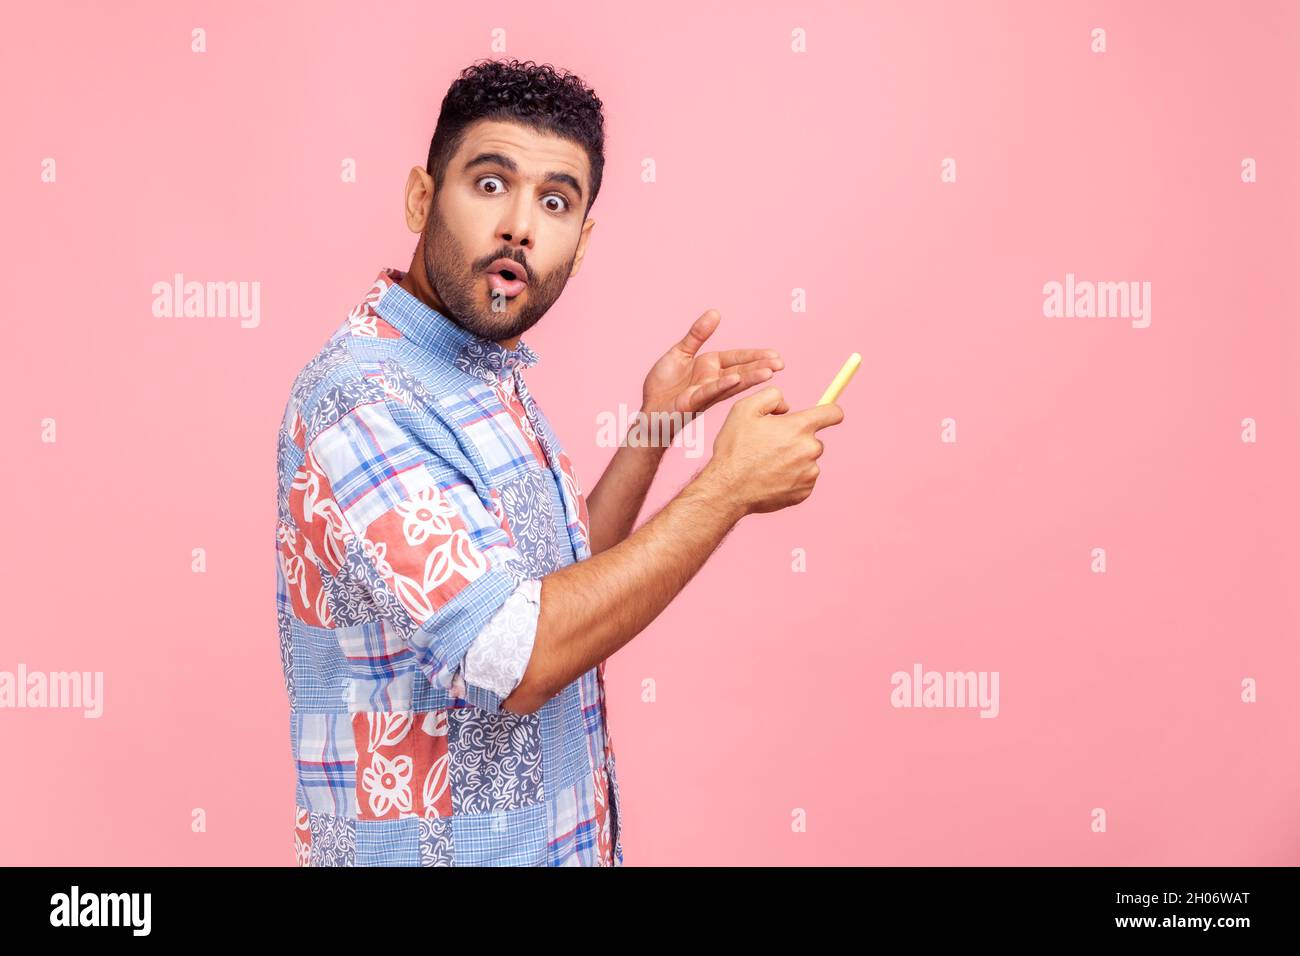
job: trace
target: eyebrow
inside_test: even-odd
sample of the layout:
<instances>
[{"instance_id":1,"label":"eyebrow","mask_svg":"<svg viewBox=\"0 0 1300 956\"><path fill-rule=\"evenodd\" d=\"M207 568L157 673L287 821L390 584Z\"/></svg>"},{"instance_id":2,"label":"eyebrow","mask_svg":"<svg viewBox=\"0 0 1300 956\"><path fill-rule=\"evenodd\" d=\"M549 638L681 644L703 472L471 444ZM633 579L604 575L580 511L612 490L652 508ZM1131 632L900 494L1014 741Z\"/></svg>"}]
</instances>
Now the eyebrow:
<instances>
[{"instance_id":1,"label":"eyebrow","mask_svg":"<svg viewBox=\"0 0 1300 956\"><path fill-rule=\"evenodd\" d=\"M468 171L479 166L490 165L497 165L513 173L518 173L517 164L510 157L499 153L485 152L479 154L465 164L464 170ZM542 183L559 183L569 186L576 194L579 201L583 200L583 192L581 186L576 178L567 173L556 171L549 171L542 179Z\"/></svg>"}]
</instances>

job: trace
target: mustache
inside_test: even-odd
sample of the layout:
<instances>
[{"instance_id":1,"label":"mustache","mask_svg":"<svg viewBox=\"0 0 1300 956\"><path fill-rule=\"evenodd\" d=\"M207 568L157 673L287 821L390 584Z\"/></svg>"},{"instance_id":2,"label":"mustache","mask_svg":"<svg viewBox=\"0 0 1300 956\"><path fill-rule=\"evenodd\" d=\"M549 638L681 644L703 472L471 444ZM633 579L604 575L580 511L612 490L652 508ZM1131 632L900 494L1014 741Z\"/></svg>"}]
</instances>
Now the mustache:
<instances>
[{"instance_id":1,"label":"mustache","mask_svg":"<svg viewBox=\"0 0 1300 956\"><path fill-rule=\"evenodd\" d=\"M533 273L529 266L519 257L508 252L503 252L491 256L485 259L483 264L478 271L485 271L491 264L499 259L503 259L510 260L519 264L523 275L530 280L533 278Z\"/></svg>"}]
</instances>

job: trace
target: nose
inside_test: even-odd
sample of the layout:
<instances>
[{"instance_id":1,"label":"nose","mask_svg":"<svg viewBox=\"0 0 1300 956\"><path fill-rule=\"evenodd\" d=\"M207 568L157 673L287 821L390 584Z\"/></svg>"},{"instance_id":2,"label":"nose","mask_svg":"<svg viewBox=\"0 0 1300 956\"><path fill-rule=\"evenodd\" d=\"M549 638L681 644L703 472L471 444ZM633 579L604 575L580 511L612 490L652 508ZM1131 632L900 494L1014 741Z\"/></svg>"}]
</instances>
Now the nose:
<instances>
[{"instance_id":1,"label":"nose","mask_svg":"<svg viewBox=\"0 0 1300 956\"><path fill-rule=\"evenodd\" d=\"M532 233L534 228L535 202L528 188L518 190L514 201L508 205L498 231L499 240L524 249L531 249L533 245Z\"/></svg>"}]
</instances>

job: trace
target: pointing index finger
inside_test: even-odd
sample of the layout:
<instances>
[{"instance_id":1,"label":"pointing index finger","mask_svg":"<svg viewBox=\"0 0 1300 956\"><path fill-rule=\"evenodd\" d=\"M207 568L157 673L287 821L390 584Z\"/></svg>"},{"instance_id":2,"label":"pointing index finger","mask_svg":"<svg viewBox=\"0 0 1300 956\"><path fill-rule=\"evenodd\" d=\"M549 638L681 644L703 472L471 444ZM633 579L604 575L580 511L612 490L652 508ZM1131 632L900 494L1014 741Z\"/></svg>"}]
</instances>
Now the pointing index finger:
<instances>
[{"instance_id":1,"label":"pointing index finger","mask_svg":"<svg viewBox=\"0 0 1300 956\"><path fill-rule=\"evenodd\" d=\"M790 414L802 425L809 428L814 432L822 428L841 423L844 417L844 411L839 405L832 402L824 403Z\"/></svg>"}]
</instances>

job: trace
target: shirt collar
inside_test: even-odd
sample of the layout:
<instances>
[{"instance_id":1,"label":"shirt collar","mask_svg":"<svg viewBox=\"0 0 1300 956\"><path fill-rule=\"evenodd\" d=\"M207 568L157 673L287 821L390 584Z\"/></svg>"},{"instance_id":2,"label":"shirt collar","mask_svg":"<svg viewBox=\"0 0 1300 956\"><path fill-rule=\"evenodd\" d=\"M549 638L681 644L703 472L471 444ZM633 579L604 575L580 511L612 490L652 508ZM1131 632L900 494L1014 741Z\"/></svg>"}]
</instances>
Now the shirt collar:
<instances>
[{"instance_id":1,"label":"shirt collar","mask_svg":"<svg viewBox=\"0 0 1300 956\"><path fill-rule=\"evenodd\" d=\"M405 338L446 362L490 384L508 380L517 367L531 367L537 363L540 356L520 337L514 349L507 349L496 342L479 336L465 329L409 292L399 284L405 275L404 271L392 268L383 268L375 283L383 288L373 308Z\"/></svg>"}]
</instances>

